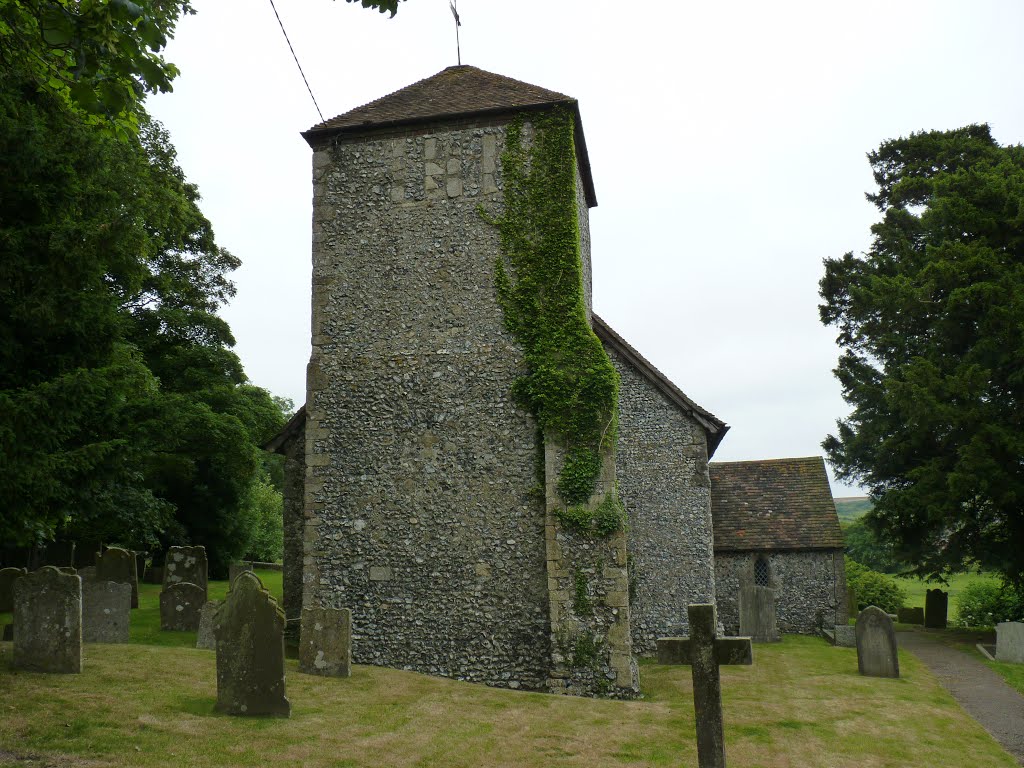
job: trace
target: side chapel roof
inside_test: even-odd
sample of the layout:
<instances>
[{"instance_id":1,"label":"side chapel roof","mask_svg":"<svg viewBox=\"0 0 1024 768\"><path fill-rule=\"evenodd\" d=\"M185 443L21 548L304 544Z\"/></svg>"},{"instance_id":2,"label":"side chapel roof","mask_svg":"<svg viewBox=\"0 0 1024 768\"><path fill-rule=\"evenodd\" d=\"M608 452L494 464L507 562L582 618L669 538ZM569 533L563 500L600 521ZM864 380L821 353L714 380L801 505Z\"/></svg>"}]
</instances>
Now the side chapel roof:
<instances>
[{"instance_id":1,"label":"side chapel roof","mask_svg":"<svg viewBox=\"0 0 1024 768\"><path fill-rule=\"evenodd\" d=\"M733 462L716 462L709 464L711 487L711 504L715 551L786 550L843 548L844 544L823 458L812 457Z\"/></svg>"},{"instance_id":2,"label":"side chapel roof","mask_svg":"<svg viewBox=\"0 0 1024 768\"><path fill-rule=\"evenodd\" d=\"M596 314L592 312L591 317L594 331L598 338L633 366L671 401L701 424L707 434L708 458L712 456L730 427L711 413L694 402L665 375L655 367Z\"/></svg>"},{"instance_id":3,"label":"side chapel roof","mask_svg":"<svg viewBox=\"0 0 1024 768\"><path fill-rule=\"evenodd\" d=\"M331 138L344 134L357 134L383 128L404 127L428 123L503 115L564 105L573 111L575 119L575 139L577 160L589 207L597 206L589 159L577 100L566 95L467 65L449 67L436 74L316 125L301 134L314 149Z\"/></svg>"}]
</instances>

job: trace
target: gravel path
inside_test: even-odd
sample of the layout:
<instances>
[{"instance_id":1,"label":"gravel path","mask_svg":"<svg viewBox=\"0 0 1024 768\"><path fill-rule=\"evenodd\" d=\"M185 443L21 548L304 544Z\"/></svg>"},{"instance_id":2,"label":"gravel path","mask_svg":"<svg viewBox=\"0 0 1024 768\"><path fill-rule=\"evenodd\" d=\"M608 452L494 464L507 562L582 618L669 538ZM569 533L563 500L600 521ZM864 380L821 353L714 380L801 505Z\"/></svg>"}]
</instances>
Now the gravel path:
<instances>
[{"instance_id":1,"label":"gravel path","mask_svg":"<svg viewBox=\"0 0 1024 768\"><path fill-rule=\"evenodd\" d=\"M971 716L975 719L1011 754L1024 766L1024 697L980 660L949 646L921 631L897 632L899 648L912 652L937 676L942 684Z\"/></svg>"}]
</instances>

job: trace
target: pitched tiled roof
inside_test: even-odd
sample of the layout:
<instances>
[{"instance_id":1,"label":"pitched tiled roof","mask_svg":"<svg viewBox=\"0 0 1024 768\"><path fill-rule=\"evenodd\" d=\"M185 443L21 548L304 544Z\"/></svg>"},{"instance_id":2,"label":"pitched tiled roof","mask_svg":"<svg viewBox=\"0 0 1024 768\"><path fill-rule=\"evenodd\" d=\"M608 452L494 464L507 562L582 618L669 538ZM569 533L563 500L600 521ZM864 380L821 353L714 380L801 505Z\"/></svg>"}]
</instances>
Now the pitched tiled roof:
<instances>
[{"instance_id":1,"label":"pitched tiled roof","mask_svg":"<svg viewBox=\"0 0 1024 768\"><path fill-rule=\"evenodd\" d=\"M808 457L710 464L711 498L715 551L760 550L826 549L843 547L843 540L823 458Z\"/></svg>"},{"instance_id":2,"label":"pitched tiled roof","mask_svg":"<svg viewBox=\"0 0 1024 768\"><path fill-rule=\"evenodd\" d=\"M432 76L316 125L302 134L309 144L315 145L327 138L344 133L356 133L380 128L403 126L447 120L504 114L565 104L574 111L576 120L576 141L579 166L589 205L596 206L596 199L577 101L566 95L466 65L447 68Z\"/></svg>"},{"instance_id":3,"label":"pitched tiled roof","mask_svg":"<svg viewBox=\"0 0 1024 768\"><path fill-rule=\"evenodd\" d=\"M596 314L592 313L592 323L595 333L601 341L614 350L634 367L669 399L699 422L707 432L708 456L712 455L729 428L725 423L690 399L666 376L655 367Z\"/></svg>"}]
</instances>

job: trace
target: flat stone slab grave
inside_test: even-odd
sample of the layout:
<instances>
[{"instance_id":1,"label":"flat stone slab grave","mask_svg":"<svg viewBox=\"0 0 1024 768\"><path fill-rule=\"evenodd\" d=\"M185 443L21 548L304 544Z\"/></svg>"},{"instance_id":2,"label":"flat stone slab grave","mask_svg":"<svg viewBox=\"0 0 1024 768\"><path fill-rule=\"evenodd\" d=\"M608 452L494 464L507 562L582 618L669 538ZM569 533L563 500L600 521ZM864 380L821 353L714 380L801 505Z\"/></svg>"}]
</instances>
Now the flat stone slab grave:
<instances>
[{"instance_id":1,"label":"flat stone slab grave","mask_svg":"<svg viewBox=\"0 0 1024 768\"><path fill-rule=\"evenodd\" d=\"M160 592L160 612L161 630L170 631L197 631L199 627L201 610L206 601L206 591L197 585L185 582L171 584Z\"/></svg>"},{"instance_id":2,"label":"flat stone slab grave","mask_svg":"<svg viewBox=\"0 0 1024 768\"><path fill-rule=\"evenodd\" d=\"M306 673L326 676L347 677L351 675L351 611L347 609L319 608L303 608L300 631L300 670Z\"/></svg>"},{"instance_id":3,"label":"flat stone slab grave","mask_svg":"<svg viewBox=\"0 0 1024 768\"><path fill-rule=\"evenodd\" d=\"M131 585L110 581L91 580L82 582L82 640L87 643L128 643L132 592Z\"/></svg>"},{"instance_id":4,"label":"flat stone slab grave","mask_svg":"<svg viewBox=\"0 0 1024 768\"><path fill-rule=\"evenodd\" d=\"M1024 664L1024 622L999 622L996 628L997 637L995 658L997 661Z\"/></svg>"},{"instance_id":5,"label":"flat stone slab grave","mask_svg":"<svg viewBox=\"0 0 1024 768\"><path fill-rule=\"evenodd\" d=\"M231 585L224 603L217 612L214 630L216 641L217 695L216 710L233 715L290 717L290 703L285 694L285 678L283 633L285 622L284 613L253 572L242 572Z\"/></svg>"},{"instance_id":6,"label":"flat stone slab grave","mask_svg":"<svg viewBox=\"0 0 1024 768\"><path fill-rule=\"evenodd\" d=\"M76 575L65 574L55 567L47 566L19 578L14 585L13 668L39 672L62 673L80 673L82 669L82 598L81 579Z\"/></svg>"},{"instance_id":7,"label":"flat stone slab grave","mask_svg":"<svg viewBox=\"0 0 1024 768\"><path fill-rule=\"evenodd\" d=\"M900 676L895 630L891 617L876 606L869 606L859 613L856 623L856 642L859 672L866 676L896 678Z\"/></svg>"},{"instance_id":8,"label":"flat stone slab grave","mask_svg":"<svg viewBox=\"0 0 1024 768\"><path fill-rule=\"evenodd\" d=\"M717 621L716 610L713 604L688 605L688 617L692 635L688 638L658 638L657 643L657 656L659 664L687 664L691 666L692 675L699 768L725 768L726 764L719 665L728 664L752 665L752 646L750 637L716 638Z\"/></svg>"},{"instance_id":9,"label":"flat stone slab grave","mask_svg":"<svg viewBox=\"0 0 1024 768\"><path fill-rule=\"evenodd\" d=\"M167 551L162 573L162 584L164 589L175 583L184 582L195 584L203 590L204 596L204 602L208 591L208 565L206 552L204 546L185 547L177 546L172 546Z\"/></svg>"},{"instance_id":10,"label":"flat stone slab grave","mask_svg":"<svg viewBox=\"0 0 1024 768\"><path fill-rule=\"evenodd\" d=\"M138 581L137 562L135 554L124 549L116 547L110 547L96 557L96 567L95 577L98 581L107 582L128 583L131 587L131 608L138 608Z\"/></svg>"}]
</instances>

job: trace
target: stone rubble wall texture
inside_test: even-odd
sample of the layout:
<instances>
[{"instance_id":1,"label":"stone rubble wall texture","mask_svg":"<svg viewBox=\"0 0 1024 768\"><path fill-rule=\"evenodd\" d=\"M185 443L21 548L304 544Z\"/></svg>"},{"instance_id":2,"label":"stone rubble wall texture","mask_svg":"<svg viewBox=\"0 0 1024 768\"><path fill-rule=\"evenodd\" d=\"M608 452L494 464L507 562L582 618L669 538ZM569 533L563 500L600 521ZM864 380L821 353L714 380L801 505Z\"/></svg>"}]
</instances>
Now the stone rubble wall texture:
<instances>
[{"instance_id":1,"label":"stone rubble wall texture","mask_svg":"<svg viewBox=\"0 0 1024 768\"><path fill-rule=\"evenodd\" d=\"M305 427L303 422L303 427L285 449L283 501L283 607L287 621L300 620L302 611L303 571L304 488L305 474Z\"/></svg>"},{"instance_id":2,"label":"stone rubble wall texture","mask_svg":"<svg viewBox=\"0 0 1024 768\"><path fill-rule=\"evenodd\" d=\"M633 652L647 656L656 654L656 638L689 635L687 605L713 602L715 598L715 578L712 563L712 530L706 435L702 427L673 403L626 360L605 345L620 377L619 434L616 462L620 498L628 513L628 546L631 572L630 601Z\"/></svg>"},{"instance_id":3,"label":"stone rubble wall texture","mask_svg":"<svg viewBox=\"0 0 1024 768\"><path fill-rule=\"evenodd\" d=\"M539 447L533 418L512 401L511 386L523 369L523 354L504 327L494 290L494 263L499 250L498 232L481 218L478 205L497 215L502 207L500 158L507 130L498 122L470 122L344 139L314 152L312 359L308 370L303 605L352 609L353 660L515 688L544 689L551 661L543 492L536 471Z\"/></svg>"},{"instance_id":4,"label":"stone rubble wall texture","mask_svg":"<svg viewBox=\"0 0 1024 768\"><path fill-rule=\"evenodd\" d=\"M728 636L739 633L739 589L741 583L753 583L753 564L758 555L765 555L769 562L772 586L775 590L779 632L786 634L817 634L823 628L829 628L847 621L844 560L842 550L808 550L802 551L734 552L717 552L714 557L718 616Z\"/></svg>"}]
</instances>

